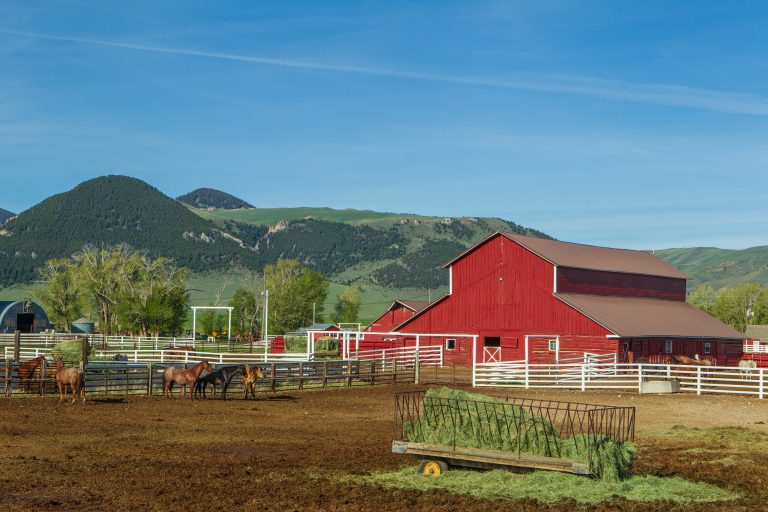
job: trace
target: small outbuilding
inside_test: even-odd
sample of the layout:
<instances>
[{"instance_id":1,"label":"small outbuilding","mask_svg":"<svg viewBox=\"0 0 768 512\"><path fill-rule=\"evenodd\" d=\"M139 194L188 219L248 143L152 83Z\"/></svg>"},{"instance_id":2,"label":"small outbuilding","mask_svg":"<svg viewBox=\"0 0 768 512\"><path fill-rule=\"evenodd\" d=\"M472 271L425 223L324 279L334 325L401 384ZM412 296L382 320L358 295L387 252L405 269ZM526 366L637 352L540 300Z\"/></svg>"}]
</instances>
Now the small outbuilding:
<instances>
[{"instance_id":1,"label":"small outbuilding","mask_svg":"<svg viewBox=\"0 0 768 512\"><path fill-rule=\"evenodd\" d=\"M14 333L17 329L23 333L37 333L44 332L53 327L45 311L42 306L31 300L27 299L20 301L0 301L0 333Z\"/></svg>"}]
</instances>

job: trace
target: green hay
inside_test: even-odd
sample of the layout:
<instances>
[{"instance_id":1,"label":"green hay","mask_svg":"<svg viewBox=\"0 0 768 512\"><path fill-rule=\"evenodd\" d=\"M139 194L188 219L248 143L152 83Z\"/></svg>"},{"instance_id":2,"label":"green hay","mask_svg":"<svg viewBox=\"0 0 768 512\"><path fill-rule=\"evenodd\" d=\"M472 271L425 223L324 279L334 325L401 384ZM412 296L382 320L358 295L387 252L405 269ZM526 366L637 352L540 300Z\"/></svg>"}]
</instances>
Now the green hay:
<instances>
[{"instance_id":1,"label":"green hay","mask_svg":"<svg viewBox=\"0 0 768 512\"><path fill-rule=\"evenodd\" d=\"M457 470L450 470L438 478L422 476L416 468L410 467L397 472L379 473L361 477L348 477L347 480L393 488L415 489L425 491L438 489L454 493L470 495L479 498L513 500L532 499L544 503L552 503L565 500L573 500L580 504L592 505L612 500L616 497L638 502L668 501L687 504L737 500L740 495L708 484L689 481L676 477L636 476L621 482L590 479L562 473L540 471L527 474L517 474L502 470L484 472Z\"/></svg>"},{"instance_id":2,"label":"green hay","mask_svg":"<svg viewBox=\"0 0 768 512\"><path fill-rule=\"evenodd\" d=\"M569 438L561 438L555 427L543 416L529 413L525 408L512 405L485 395L473 394L458 390L439 388L426 392L423 415L417 420L403 423L403 435L405 440L424 443L525 453L587 462L587 445L596 445L591 466L594 474L600 478L610 481L617 481L629 477L636 450L633 443L619 443L604 436L577 435ZM452 400L438 402L438 398Z\"/></svg>"},{"instance_id":3,"label":"green hay","mask_svg":"<svg viewBox=\"0 0 768 512\"><path fill-rule=\"evenodd\" d=\"M58 343L52 348L51 353L54 358L61 357L63 360L65 366L77 366L82 360L82 340L67 340ZM93 353L93 349L91 346L91 353Z\"/></svg>"},{"instance_id":4,"label":"green hay","mask_svg":"<svg viewBox=\"0 0 768 512\"><path fill-rule=\"evenodd\" d=\"M663 435L679 439L681 438L708 444L713 444L730 448L750 448L768 443L768 434L762 432L739 426L719 427L690 427L679 425L675 425L670 429L663 432Z\"/></svg>"}]
</instances>

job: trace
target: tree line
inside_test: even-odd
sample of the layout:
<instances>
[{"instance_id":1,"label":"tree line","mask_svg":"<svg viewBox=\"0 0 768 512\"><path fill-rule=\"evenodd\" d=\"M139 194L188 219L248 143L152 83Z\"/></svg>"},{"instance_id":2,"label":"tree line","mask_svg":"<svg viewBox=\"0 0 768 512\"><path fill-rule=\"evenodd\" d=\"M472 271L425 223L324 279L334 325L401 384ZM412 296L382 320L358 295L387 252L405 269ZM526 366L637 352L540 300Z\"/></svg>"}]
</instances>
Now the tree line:
<instances>
[{"instance_id":1,"label":"tree line","mask_svg":"<svg viewBox=\"0 0 768 512\"><path fill-rule=\"evenodd\" d=\"M186 284L190 270L179 266L170 258L153 258L124 244L102 247L86 246L71 257L48 260L38 271L41 289L34 295L45 307L49 317L59 330L69 331L72 322L84 315L97 319L100 332L110 335L116 332L139 335L176 335L183 332L189 308L190 294ZM259 337L262 333L266 290L269 290L268 332L284 333L309 325L313 318L322 322L329 284L324 274L302 266L298 260L285 259L266 266L263 273L247 270L242 271L241 281L228 305L233 307L232 330L235 335ZM334 321L351 322L356 321L361 301L359 289L353 286L341 293L332 316ZM204 310L199 317L199 332L207 335L226 332L226 318L215 310ZM213 305L219 305L220 298Z\"/></svg>"},{"instance_id":2,"label":"tree line","mask_svg":"<svg viewBox=\"0 0 768 512\"><path fill-rule=\"evenodd\" d=\"M747 325L768 324L768 285L762 286L758 283L753 282L731 287L717 289L707 284L697 287L688 297L688 302L741 332L745 332Z\"/></svg>"}]
</instances>

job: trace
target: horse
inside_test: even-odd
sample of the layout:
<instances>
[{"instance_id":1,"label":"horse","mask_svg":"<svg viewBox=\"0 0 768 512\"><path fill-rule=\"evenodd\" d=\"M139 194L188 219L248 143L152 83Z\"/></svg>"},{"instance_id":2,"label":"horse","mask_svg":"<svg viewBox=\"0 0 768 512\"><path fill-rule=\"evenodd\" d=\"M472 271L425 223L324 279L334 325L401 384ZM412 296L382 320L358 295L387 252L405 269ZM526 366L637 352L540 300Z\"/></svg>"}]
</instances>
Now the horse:
<instances>
[{"instance_id":1,"label":"horse","mask_svg":"<svg viewBox=\"0 0 768 512\"><path fill-rule=\"evenodd\" d=\"M196 383L195 394L202 392L204 398L206 395L206 390L209 383L213 386L213 396L216 397L216 385L223 385L222 394L223 399L226 399L226 392L233 378L238 375L242 375L245 367L241 366L230 365L219 368L213 371L200 376Z\"/></svg>"},{"instance_id":2,"label":"horse","mask_svg":"<svg viewBox=\"0 0 768 512\"><path fill-rule=\"evenodd\" d=\"M256 367L252 368L246 365L244 368L245 370L245 374L241 376L243 382L244 388L244 399L248 399L248 394L249 388L253 397L256 398L255 389L255 383L257 379L264 378L264 369L260 367Z\"/></svg>"},{"instance_id":3,"label":"horse","mask_svg":"<svg viewBox=\"0 0 768 512\"><path fill-rule=\"evenodd\" d=\"M65 367L61 357L56 358L56 372L55 379L59 394L60 403L64 400L67 394L67 386L71 388L73 394L72 401L73 405L79 392L81 396L84 404L85 400L85 389L84 372L78 367Z\"/></svg>"},{"instance_id":4,"label":"horse","mask_svg":"<svg viewBox=\"0 0 768 512\"><path fill-rule=\"evenodd\" d=\"M704 359L700 359L698 354L694 354L692 358L687 356L679 355L671 355L672 359L676 361L678 365L679 364L683 365L704 366L711 366L713 365L712 361Z\"/></svg>"},{"instance_id":5,"label":"horse","mask_svg":"<svg viewBox=\"0 0 768 512\"><path fill-rule=\"evenodd\" d=\"M23 389L27 392L29 392L31 388L31 381L37 368L41 365L46 356L41 356L19 363L18 372L18 377L21 384L22 382ZM41 374L41 379L45 379L45 376Z\"/></svg>"},{"instance_id":6,"label":"horse","mask_svg":"<svg viewBox=\"0 0 768 512\"><path fill-rule=\"evenodd\" d=\"M738 364L739 370L742 374L742 379L752 378L751 377L752 370L757 369L757 362L751 359L744 359L740 360Z\"/></svg>"},{"instance_id":7,"label":"horse","mask_svg":"<svg viewBox=\"0 0 768 512\"><path fill-rule=\"evenodd\" d=\"M211 371L211 365L206 361L202 361L188 369L173 367L173 366L166 368L163 372L163 395L172 398L173 385L178 384L184 386L189 385L189 393L190 399L194 399L194 389L197 381L200 375L203 370Z\"/></svg>"}]
</instances>

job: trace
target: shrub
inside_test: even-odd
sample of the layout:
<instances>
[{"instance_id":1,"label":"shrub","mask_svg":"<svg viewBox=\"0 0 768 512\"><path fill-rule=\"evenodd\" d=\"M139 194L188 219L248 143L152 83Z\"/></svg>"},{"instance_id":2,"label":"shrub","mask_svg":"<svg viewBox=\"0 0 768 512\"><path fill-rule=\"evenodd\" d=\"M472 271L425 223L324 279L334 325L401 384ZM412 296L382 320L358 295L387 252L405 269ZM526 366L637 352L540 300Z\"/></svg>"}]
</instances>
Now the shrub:
<instances>
[{"instance_id":1,"label":"shrub","mask_svg":"<svg viewBox=\"0 0 768 512\"><path fill-rule=\"evenodd\" d=\"M62 357L65 366L77 366L82 360L82 340L66 340L58 343L54 346L51 353L54 358ZM93 348L89 343L89 356L93 354Z\"/></svg>"}]
</instances>

